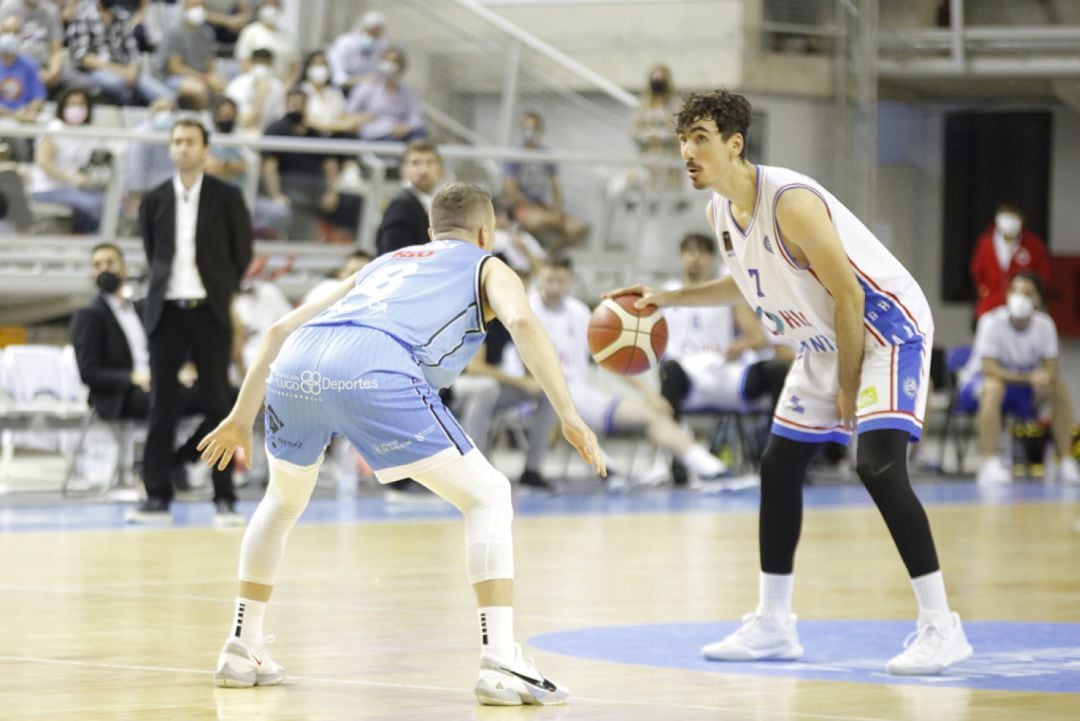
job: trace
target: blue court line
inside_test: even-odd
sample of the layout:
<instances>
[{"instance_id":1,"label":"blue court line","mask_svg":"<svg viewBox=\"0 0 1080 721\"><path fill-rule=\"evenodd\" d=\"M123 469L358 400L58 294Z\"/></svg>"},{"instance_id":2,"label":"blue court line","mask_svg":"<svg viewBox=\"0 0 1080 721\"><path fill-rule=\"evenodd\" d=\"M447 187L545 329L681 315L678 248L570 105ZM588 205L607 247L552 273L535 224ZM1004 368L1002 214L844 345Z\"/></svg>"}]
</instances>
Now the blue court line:
<instances>
[{"instance_id":1,"label":"blue court line","mask_svg":"<svg viewBox=\"0 0 1080 721\"><path fill-rule=\"evenodd\" d=\"M916 677L891 676L884 671L887 660L901 651L903 639L914 629L914 621L874 620L841 620L819 621L799 619L798 634L807 653L796 662L727 663L706 661L700 654L701 646L721 639L738 627L738 622L658 624L588 628L543 634L528 640L534 648L575 657L634 665L721 673L879 684L956 687L991 690L1080 694L1080 624L977 621L964 622L965 631L976 654L938 676Z\"/></svg>"},{"instance_id":2,"label":"blue court line","mask_svg":"<svg viewBox=\"0 0 1080 721\"><path fill-rule=\"evenodd\" d=\"M685 490L653 489L625 494L597 492L551 495L539 493L518 493L515 498L515 513L521 517L679 513L756 513L760 497L756 489L734 493L703 494ZM48 506L0 508L0 531L68 531L124 528L124 516L133 504L87 502L81 503L66 502ZM459 514L448 504L433 498L422 502L391 503L379 497L314 498L301 519L301 523L342 523L410 521L457 518ZM967 482L916 483L916 493L927 505L1007 505L1036 502L1080 502L1080 487L1067 487L1034 483L1019 483L1004 487L983 488ZM853 485L806 488L804 494L806 507L820 509L870 507L873 503L861 485ZM209 500L173 503L173 523L165 528L201 528L213 526L213 509ZM257 503L250 501L238 503L238 510L249 519Z\"/></svg>"}]
</instances>

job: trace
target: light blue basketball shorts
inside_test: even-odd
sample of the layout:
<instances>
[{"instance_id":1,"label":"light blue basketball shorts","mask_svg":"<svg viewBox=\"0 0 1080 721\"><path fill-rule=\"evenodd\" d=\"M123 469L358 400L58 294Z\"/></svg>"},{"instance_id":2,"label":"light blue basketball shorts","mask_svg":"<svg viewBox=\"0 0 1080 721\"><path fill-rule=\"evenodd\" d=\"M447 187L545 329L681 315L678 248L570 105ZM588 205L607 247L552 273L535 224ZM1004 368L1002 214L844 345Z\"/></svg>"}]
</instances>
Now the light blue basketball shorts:
<instances>
[{"instance_id":1,"label":"light blue basketball shorts","mask_svg":"<svg viewBox=\"0 0 1080 721\"><path fill-rule=\"evenodd\" d=\"M317 463L333 434L344 435L365 458L382 484L429 470L472 450L474 445L424 376L410 353L391 336L373 329L350 326L303 326L287 339L272 367L266 386L265 431L267 452L275 458L303 467Z\"/></svg>"}]
</instances>

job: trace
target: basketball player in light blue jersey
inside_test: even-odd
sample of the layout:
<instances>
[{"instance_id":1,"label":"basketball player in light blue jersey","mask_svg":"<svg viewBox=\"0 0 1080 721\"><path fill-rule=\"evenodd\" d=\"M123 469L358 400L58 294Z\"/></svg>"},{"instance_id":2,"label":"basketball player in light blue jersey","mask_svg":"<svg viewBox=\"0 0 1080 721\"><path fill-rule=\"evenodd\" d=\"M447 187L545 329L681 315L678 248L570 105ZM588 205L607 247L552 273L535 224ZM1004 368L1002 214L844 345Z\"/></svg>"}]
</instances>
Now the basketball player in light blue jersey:
<instances>
[{"instance_id":1,"label":"basketball player in light blue jersey","mask_svg":"<svg viewBox=\"0 0 1080 721\"><path fill-rule=\"evenodd\" d=\"M269 329L229 416L199 444L205 461L223 468L239 449L251 458L252 426L265 396L266 445L270 471L269 489L252 518L242 544L235 620L213 678L219 686L246 687L281 683L285 671L265 652L263 619L284 551L287 536L309 501L327 445L334 433L342 434L365 456L382 484L410 476L461 510L465 516L467 572L477 596L482 639L480 672L475 694L481 703L495 705L554 704L565 701L569 691L541 675L514 640L511 605L513 571L510 482L485 459L442 403L436 389L449 386L483 342L488 322L497 317L507 328L528 367L557 412L566 438L601 475L606 472L594 436L574 408L554 349L531 309L519 276L490 254L496 222L489 194L477 186L457 183L440 190L431 203L431 244L407 247L381 257L328 293L292 311Z\"/></svg>"},{"instance_id":2,"label":"basketball player in light blue jersey","mask_svg":"<svg viewBox=\"0 0 1080 721\"><path fill-rule=\"evenodd\" d=\"M857 472L883 517L910 576L919 608L916 632L904 651L887 662L888 673L910 675L936 674L972 655L958 615L950 610L927 515L911 487L907 471L908 443L920 437L925 410L933 323L928 303L916 281L853 213L813 179L789 169L754 165L742 157L752 112L745 97L723 91L690 94L675 119L681 152L694 188L713 190L707 215L732 274L716 281L664 293L640 286L618 292L643 292L639 306L724 305L747 301L770 332L800 347L775 410L769 443L762 458L759 542L761 566L759 606L733 635L703 648L703 656L715 661L792 660L802 655L792 612L793 563L802 523L802 488L809 463L823 442L846 442L858 432Z\"/></svg>"}]
</instances>

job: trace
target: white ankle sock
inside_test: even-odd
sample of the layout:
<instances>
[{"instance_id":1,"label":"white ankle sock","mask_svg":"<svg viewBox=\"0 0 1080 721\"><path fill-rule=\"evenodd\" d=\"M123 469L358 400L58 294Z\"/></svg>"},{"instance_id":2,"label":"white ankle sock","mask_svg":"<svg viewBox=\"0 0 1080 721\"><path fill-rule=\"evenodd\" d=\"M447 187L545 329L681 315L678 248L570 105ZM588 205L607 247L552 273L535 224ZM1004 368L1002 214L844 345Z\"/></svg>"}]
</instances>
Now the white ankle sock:
<instances>
[{"instance_id":1,"label":"white ankle sock","mask_svg":"<svg viewBox=\"0 0 1080 721\"><path fill-rule=\"evenodd\" d=\"M759 595L759 613L767 615L786 623L791 615L793 588L793 574L771 574L762 572L760 576Z\"/></svg>"},{"instance_id":2,"label":"white ankle sock","mask_svg":"<svg viewBox=\"0 0 1080 721\"><path fill-rule=\"evenodd\" d=\"M927 611L950 613L942 572L940 570L911 579L919 607L920 613Z\"/></svg>"},{"instance_id":3,"label":"white ankle sock","mask_svg":"<svg viewBox=\"0 0 1080 721\"><path fill-rule=\"evenodd\" d=\"M478 616L481 631L482 647L482 655L492 656L508 663L513 661L515 656L513 622L513 608L508 606L501 607L479 607Z\"/></svg>"},{"instance_id":4,"label":"white ankle sock","mask_svg":"<svg viewBox=\"0 0 1080 721\"><path fill-rule=\"evenodd\" d=\"M711 454L702 446L695 444L679 458L680 462L697 475L707 477L722 474L726 469L724 464L717 458Z\"/></svg>"},{"instance_id":5,"label":"white ankle sock","mask_svg":"<svg viewBox=\"0 0 1080 721\"><path fill-rule=\"evenodd\" d=\"M235 622L231 635L257 648L262 646L264 638L263 622L267 606L266 602L257 601L240 597L236 598Z\"/></svg>"}]
</instances>

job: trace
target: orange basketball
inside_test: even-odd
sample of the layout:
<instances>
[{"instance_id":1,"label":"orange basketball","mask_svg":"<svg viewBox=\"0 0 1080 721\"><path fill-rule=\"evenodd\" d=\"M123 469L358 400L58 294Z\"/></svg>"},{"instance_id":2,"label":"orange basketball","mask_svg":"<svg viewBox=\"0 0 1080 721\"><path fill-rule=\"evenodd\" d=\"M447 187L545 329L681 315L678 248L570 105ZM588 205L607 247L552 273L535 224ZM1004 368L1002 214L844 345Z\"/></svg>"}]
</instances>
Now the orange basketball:
<instances>
[{"instance_id":1,"label":"orange basketball","mask_svg":"<svg viewBox=\"0 0 1080 721\"><path fill-rule=\"evenodd\" d=\"M598 364L606 369L621 375L638 375L656 366L666 347L668 336L667 323L656 306L646 306L643 310L634 309L634 303L642 296L626 294L615 298L604 299L593 312L588 329L588 342L591 354Z\"/></svg>"}]
</instances>

